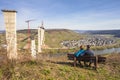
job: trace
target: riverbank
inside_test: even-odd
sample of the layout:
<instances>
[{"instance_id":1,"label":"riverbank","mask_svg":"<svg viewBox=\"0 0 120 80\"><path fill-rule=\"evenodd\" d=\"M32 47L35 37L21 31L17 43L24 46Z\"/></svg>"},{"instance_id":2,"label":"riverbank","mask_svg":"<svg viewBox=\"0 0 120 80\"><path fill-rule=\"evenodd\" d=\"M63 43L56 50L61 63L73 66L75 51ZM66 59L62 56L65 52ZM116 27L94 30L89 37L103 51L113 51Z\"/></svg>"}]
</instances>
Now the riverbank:
<instances>
[{"instance_id":1,"label":"riverbank","mask_svg":"<svg viewBox=\"0 0 120 80\"><path fill-rule=\"evenodd\" d=\"M52 54L65 53L71 53L75 52L79 50L79 48L75 48L67 49L61 49L63 48L59 49L60 48L56 49L43 49L43 52L41 52L45 54L48 53ZM120 43L118 44L111 45L101 46L91 46L91 50L96 51L101 51L109 49L118 48L120 48ZM85 46L84 49L86 48ZM106 51L106 53L107 53L107 52Z\"/></svg>"}]
</instances>

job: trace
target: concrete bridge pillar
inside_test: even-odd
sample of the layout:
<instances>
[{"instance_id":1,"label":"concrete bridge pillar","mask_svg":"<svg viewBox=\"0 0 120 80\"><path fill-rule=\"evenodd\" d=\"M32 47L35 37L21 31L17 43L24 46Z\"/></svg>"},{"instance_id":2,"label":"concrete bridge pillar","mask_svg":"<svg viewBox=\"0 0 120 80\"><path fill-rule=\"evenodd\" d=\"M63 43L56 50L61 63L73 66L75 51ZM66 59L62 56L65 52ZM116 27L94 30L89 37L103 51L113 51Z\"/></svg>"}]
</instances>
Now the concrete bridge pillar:
<instances>
[{"instance_id":1,"label":"concrete bridge pillar","mask_svg":"<svg viewBox=\"0 0 120 80\"><path fill-rule=\"evenodd\" d=\"M43 22L41 27L38 27L38 52L42 52L41 47L42 49L42 45L44 44L44 37L45 39L44 34L45 30L43 26Z\"/></svg>"},{"instance_id":2,"label":"concrete bridge pillar","mask_svg":"<svg viewBox=\"0 0 120 80\"><path fill-rule=\"evenodd\" d=\"M16 31L16 15L17 11L13 10L2 10L4 16L4 20L6 29L6 35L7 49L7 55L8 59L17 59L17 54L18 56L17 51L17 44Z\"/></svg>"}]
</instances>

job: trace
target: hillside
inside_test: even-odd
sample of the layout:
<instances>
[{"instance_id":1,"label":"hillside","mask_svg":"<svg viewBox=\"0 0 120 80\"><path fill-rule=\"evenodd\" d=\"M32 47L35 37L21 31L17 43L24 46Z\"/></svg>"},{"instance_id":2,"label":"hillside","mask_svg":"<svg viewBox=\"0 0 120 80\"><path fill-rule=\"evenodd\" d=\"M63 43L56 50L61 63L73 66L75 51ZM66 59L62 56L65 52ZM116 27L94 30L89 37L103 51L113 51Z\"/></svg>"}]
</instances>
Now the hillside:
<instances>
[{"instance_id":1,"label":"hillside","mask_svg":"<svg viewBox=\"0 0 120 80\"><path fill-rule=\"evenodd\" d=\"M80 34L75 32L71 30L63 29L48 29L46 30L45 31L45 44L47 47L48 48L62 48L62 45L60 43L64 40L77 40L86 36L82 35L80 35ZM21 30L17 31L18 33L18 37L19 41L17 42L19 42L24 45L25 45L25 44L27 41L27 30ZM37 43L37 30L33 29L31 31L31 35L35 37ZM20 42L22 39L22 43Z\"/></svg>"},{"instance_id":2,"label":"hillside","mask_svg":"<svg viewBox=\"0 0 120 80\"><path fill-rule=\"evenodd\" d=\"M62 47L60 43L63 41L68 40L77 40L84 37L84 35L81 35L71 30L67 30L66 29L62 30L48 30L47 29L46 34L45 38L46 37L45 43L48 45L50 45L50 47ZM52 43L52 44L51 45L51 43Z\"/></svg>"},{"instance_id":3,"label":"hillside","mask_svg":"<svg viewBox=\"0 0 120 80\"><path fill-rule=\"evenodd\" d=\"M46 54L38 54L36 60L31 60L31 56L29 52L23 50L19 51L18 52L19 58L17 62L18 63L11 62L10 64L9 60L7 63L6 56L6 50L2 49L0 49L0 80L119 80L120 78L120 53L115 53L106 55L102 55L107 57L107 60L105 64L99 64L98 67L97 71L92 67L82 67L77 64L77 67L73 67L73 65L71 61L67 60L67 56L65 55L61 55L55 56L53 53L53 56ZM52 47L58 46L62 46L60 45L55 45L58 43L63 40L70 40L79 39L82 37L86 37L83 35L81 35L73 31L64 29L60 30L53 29L55 30L46 30L45 35L46 35L46 39L45 43ZM25 40L24 40L27 36L27 31L25 30L22 31L18 31L17 38L18 36L18 46L23 46L27 43L27 39ZM30 33L35 36L36 41L37 39L37 30L31 30L34 31ZM5 35L3 33L1 38L5 39ZM0 40L3 41L5 40Z\"/></svg>"},{"instance_id":4,"label":"hillside","mask_svg":"<svg viewBox=\"0 0 120 80\"><path fill-rule=\"evenodd\" d=\"M120 62L119 57L120 59L120 53L114 53L109 55L105 55L107 58L107 60L105 64L99 64L98 67L97 71L92 67L81 67L78 63L77 67L73 67L73 65L71 61L67 60L67 57L64 55L60 56L56 56L40 55L37 56L37 60L35 61L31 60L30 54L21 52L21 55L19 55L19 59L16 64L14 63L6 62L4 57L3 59L4 59L3 63L1 59L0 68L0 79L3 80L119 80L120 78ZM0 49L0 51L3 55L3 50L1 51Z\"/></svg>"},{"instance_id":5,"label":"hillside","mask_svg":"<svg viewBox=\"0 0 120 80\"><path fill-rule=\"evenodd\" d=\"M85 45L82 43L85 43L86 45L86 41L88 45L90 43L92 44L99 45L98 43L102 44L103 43L99 43L102 42L107 43L112 45L108 46L110 45L107 46L106 44L103 48L103 45L102 48L98 46L99 47L93 47L96 48L101 48L99 49L114 47L118 47L120 42L120 40L113 37L114 36L104 35L104 36L112 38L110 39L102 38L101 36L97 36L99 37L92 35L95 33L92 32L97 32L96 33L98 32L96 31L91 32L91 33L88 31L89 32L85 31L82 31L82 33L77 33L80 31L78 30L77 32L73 30L63 29L49 29L45 30L45 45L42 47L48 49L54 48L52 49L65 48L63 49L68 48L73 48L77 46L78 47L80 45ZM27 29L25 30L18 30L17 33L17 38L18 48L22 48L20 49L25 48L23 47L27 44L28 38L28 33ZM37 35L38 37L37 33L37 29L31 29L31 36L35 38L36 44L36 45L38 44L37 41L38 43L37 39L38 41ZM4 34L0 34L0 44L5 44L5 34L3 33ZM116 32L115 31L111 31L111 33L112 35L112 32ZM114 42L117 41L117 42L115 45ZM96 42L97 44L95 44L95 40ZM100 34L99 30L98 33ZM85 34L83 33L88 33L86 34ZM89 33L91 34L87 34ZM98 40L99 42L97 42ZM106 33L107 35L107 32ZM97 38L97 41L96 40ZM114 43L111 43L112 42Z\"/></svg>"}]
</instances>

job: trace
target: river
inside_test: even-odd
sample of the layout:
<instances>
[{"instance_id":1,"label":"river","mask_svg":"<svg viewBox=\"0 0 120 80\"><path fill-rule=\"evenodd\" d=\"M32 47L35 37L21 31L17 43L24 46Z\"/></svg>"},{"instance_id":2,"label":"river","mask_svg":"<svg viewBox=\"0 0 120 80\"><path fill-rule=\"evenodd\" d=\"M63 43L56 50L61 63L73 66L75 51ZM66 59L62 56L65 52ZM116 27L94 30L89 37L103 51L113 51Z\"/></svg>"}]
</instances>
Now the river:
<instances>
[{"instance_id":1,"label":"river","mask_svg":"<svg viewBox=\"0 0 120 80\"><path fill-rule=\"evenodd\" d=\"M92 51L96 54L95 55L103 54L114 53L119 53L120 52L120 48L111 48L109 49L100 50L96 50Z\"/></svg>"},{"instance_id":2,"label":"river","mask_svg":"<svg viewBox=\"0 0 120 80\"><path fill-rule=\"evenodd\" d=\"M98 50L93 50L94 54L97 55L105 54L118 53L120 52L120 48L109 48L111 49ZM49 57L55 57L64 56L68 54L66 53L56 53L58 54L48 54L47 57L49 55Z\"/></svg>"}]
</instances>

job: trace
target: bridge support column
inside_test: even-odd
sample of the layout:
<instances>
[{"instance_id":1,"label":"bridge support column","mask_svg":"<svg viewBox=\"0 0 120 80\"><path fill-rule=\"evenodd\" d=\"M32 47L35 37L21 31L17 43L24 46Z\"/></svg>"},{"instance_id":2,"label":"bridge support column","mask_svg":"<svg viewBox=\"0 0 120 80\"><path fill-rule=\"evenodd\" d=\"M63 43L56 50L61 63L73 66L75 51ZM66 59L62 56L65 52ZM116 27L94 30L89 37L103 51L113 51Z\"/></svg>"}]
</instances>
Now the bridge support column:
<instances>
[{"instance_id":1,"label":"bridge support column","mask_svg":"<svg viewBox=\"0 0 120 80\"><path fill-rule=\"evenodd\" d=\"M43 51L41 49L44 43L44 38L45 40L44 34L45 30L43 26L43 22L41 27L38 27L38 53Z\"/></svg>"},{"instance_id":2,"label":"bridge support column","mask_svg":"<svg viewBox=\"0 0 120 80\"><path fill-rule=\"evenodd\" d=\"M16 15L17 11L11 10L2 10L4 17L5 24L6 28L6 35L7 49L7 55L8 59L14 60L12 59L17 59L17 54L18 56L17 51L17 44L16 31Z\"/></svg>"}]
</instances>

